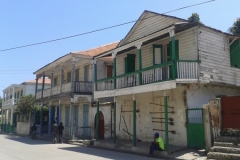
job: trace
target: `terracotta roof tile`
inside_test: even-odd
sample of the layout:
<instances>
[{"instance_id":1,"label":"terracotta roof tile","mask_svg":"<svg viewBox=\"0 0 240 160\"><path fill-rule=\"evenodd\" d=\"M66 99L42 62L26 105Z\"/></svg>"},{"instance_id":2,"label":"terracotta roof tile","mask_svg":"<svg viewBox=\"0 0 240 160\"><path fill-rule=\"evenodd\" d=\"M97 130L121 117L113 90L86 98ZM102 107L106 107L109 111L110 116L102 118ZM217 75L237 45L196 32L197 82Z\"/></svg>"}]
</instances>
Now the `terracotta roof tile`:
<instances>
[{"instance_id":1,"label":"terracotta roof tile","mask_svg":"<svg viewBox=\"0 0 240 160\"><path fill-rule=\"evenodd\" d=\"M50 84L51 83L51 79L50 79L46 77L45 80L45 84ZM31 80L23 82L24 83L36 83L36 82L35 78L34 80ZM43 82L43 78L39 78L41 79L38 79L38 84Z\"/></svg>"},{"instance_id":2,"label":"terracotta roof tile","mask_svg":"<svg viewBox=\"0 0 240 160\"><path fill-rule=\"evenodd\" d=\"M119 43L119 41L115 42L109 44L103 45L98 47L83 51L75 52L71 52L71 53L84 55L89 56L95 56L102 53L113 49L116 48Z\"/></svg>"}]
</instances>

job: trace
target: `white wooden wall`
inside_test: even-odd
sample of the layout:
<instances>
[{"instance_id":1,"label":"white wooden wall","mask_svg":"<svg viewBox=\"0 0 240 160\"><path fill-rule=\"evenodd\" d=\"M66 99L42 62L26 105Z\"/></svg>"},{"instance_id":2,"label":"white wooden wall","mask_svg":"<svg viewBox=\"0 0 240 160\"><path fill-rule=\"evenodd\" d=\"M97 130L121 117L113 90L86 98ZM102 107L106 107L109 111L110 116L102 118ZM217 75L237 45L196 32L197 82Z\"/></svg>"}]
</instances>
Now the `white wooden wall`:
<instances>
[{"instance_id":1,"label":"white wooden wall","mask_svg":"<svg viewBox=\"0 0 240 160\"><path fill-rule=\"evenodd\" d=\"M212 82L217 82L235 85L240 85L240 69L232 67L231 68L230 60L229 39L225 34L212 30L203 26L202 25L199 29L198 43L199 45L199 59L201 60L200 67L200 73L202 73L210 76L206 79Z\"/></svg>"},{"instance_id":2,"label":"white wooden wall","mask_svg":"<svg viewBox=\"0 0 240 160\"><path fill-rule=\"evenodd\" d=\"M179 59L182 60L196 60L198 59L197 50L197 27L195 27L190 29L189 29L177 34L176 33L175 39L178 40L179 40ZM153 64L153 44L160 45L166 45L171 41L170 37L168 37L163 39L162 39L146 45L142 46L142 68L146 68L152 66ZM128 54L135 54L136 56L135 62L136 62L135 67L137 71L138 69L138 58L137 49L133 49L133 50L121 54L116 56L117 64L117 75L121 75L125 73L124 59L127 55Z\"/></svg>"},{"instance_id":3,"label":"white wooden wall","mask_svg":"<svg viewBox=\"0 0 240 160\"><path fill-rule=\"evenodd\" d=\"M121 45L131 42L138 39L155 32L167 27L175 23L180 22L185 22L182 20L178 19L164 16L156 14L149 12L145 12L142 16L141 18L144 19L144 20L138 22L135 26L130 34L126 38ZM143 18L148 18L146 17L150 17L152 18L145 19Z\"/></svg>"}]
</instances>

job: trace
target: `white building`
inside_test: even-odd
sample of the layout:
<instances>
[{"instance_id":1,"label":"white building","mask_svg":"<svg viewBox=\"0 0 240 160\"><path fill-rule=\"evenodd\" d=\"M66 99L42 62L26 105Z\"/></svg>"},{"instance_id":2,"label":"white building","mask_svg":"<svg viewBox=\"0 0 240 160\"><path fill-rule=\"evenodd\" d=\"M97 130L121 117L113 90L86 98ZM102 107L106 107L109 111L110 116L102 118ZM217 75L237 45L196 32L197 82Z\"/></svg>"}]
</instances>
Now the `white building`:
<instances>
[{"instance_id":1,"label":"white building","mask_svg":"<svg viewBox=\"0 0 240 160\"><path fill-rule=\"evenodd\" d=\"M3 90L3 94L2 111L2 125L3 131L12 132L14 131L14 127L16 126L16 116L14 116L14 112L17 106L18 102L22 96L26 96L31 94L34 95L35 95L35 88L36 80L29 80L31 81L27 81L20 84L13 84ZM49 87L50 81L48 78L45 83L47 84L47 87ZM42 79L40 79L39 83L42 83ZM38 89L41 89L41 86L39 86Z\"/></svg>"}]
</instances>

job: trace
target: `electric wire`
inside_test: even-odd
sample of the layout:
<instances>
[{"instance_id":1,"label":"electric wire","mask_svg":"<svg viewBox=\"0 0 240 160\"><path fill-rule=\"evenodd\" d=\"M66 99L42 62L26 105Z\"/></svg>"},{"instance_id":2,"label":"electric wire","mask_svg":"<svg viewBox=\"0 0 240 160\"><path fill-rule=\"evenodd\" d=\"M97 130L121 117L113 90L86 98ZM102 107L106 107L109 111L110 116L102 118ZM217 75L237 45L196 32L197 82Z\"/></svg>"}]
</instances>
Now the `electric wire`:
<instances>
[{"instance_id":1,"label":"electric wire","mask_svg":"<svg viewBox=\"0 0 240 160\"><path fill-rule=\"evenodd\" d=\"M51 40L44 41L30 44L25 45L16 47L9 48L0 50L0 52L2 52L12 50L23 48L29 47L37 45L46 44L44 43L49 43L53 42L67 39L76 37L85 35L101 31L106 30L113 28L114 28L128 24L133 23L138 21L142 21L159 15L154 15L149 17L136 20L130 21L123 23L107 27L95 30L82 33L74 35L64 37ZM169 13L184 9L200 5L208 3L215 1L217 0L210 0L208 1L207 1L191 5L183 7L169 11L162 13L163 15Z\"/></svg>"}]
</instances>

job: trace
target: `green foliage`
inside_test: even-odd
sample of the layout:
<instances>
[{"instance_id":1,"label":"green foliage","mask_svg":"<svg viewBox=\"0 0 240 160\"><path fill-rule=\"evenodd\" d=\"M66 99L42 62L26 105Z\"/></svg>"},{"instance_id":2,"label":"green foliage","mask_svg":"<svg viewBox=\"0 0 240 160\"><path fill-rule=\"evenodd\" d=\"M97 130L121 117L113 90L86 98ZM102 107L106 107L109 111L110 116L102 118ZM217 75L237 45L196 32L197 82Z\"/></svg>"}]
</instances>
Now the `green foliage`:
<instances>
[{"instance_id":1,"label":"green foliage","mask_svg":"<svg viewBox=\"0 0 240 160\"><path fill-rule=\"evenodd\" d=\"M229 32L235 35L240 35L240 18L237 18L231 27L229 28Z\"/></svg>"},{"instance_id":2,"label":"green foliage","mask_svg":"<svg viewBox=\"0 0 240 160\"><path fill-rule=\"evenodd\" d=\"M21 97L18 103L18 105L15 111L17 113L21 115L26 115L26 116L31 112L33 112L34 106L35 97L34 96L30 94L31 95Z\"/></svg>"},{"instance_id":3,"label":"green foliage","mask_svg":"<svg viewBox=\"0 0 240 160\"><path fill-rule=\"evenodd\" d=\"M202 24L203 24L200 20L200 18L198 14L196 13L192 13L192 14L188 19L189 22L198 22Z\"/></svg>"}]
</instances>

